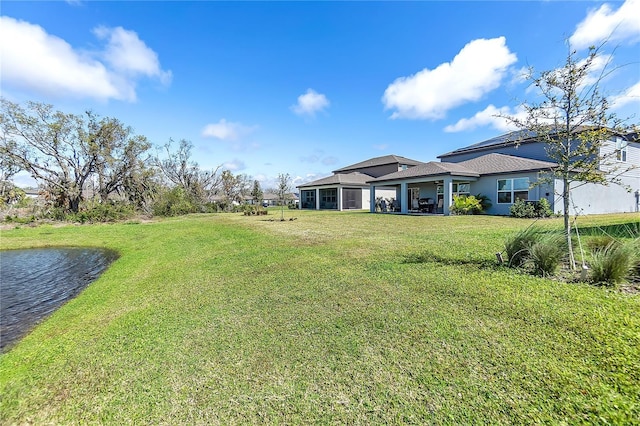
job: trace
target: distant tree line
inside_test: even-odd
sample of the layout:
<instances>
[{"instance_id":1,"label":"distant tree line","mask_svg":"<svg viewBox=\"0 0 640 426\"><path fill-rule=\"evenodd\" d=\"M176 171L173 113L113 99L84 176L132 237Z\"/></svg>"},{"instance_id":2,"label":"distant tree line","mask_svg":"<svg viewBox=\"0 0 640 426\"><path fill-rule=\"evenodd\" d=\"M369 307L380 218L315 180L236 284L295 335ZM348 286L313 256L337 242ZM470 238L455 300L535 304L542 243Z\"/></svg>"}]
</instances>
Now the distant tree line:
<instances>
[{"instance_id":1,"label":"distant tree line","mask_svg":"<svg viewBox=\"0 0 640 426\"><path fill-rule=\"evenodd\" d=\"M104 212L110 209L115 211L168 216L200 212L233 211L250 196L256 206L262 205L263 192L259 182L243 174L235 174L219 166L210 170L203 169L192 157L193 144L189 140L169 141L162 146L155 146L144 136L135 134L132 128L115 118L101 117L90 111L80 115L64 113L47 104L29 101L23 106L0 97L0 205L16 202L16 196L25 194L10 181L18 172L25 171L37 182L41 197L45 202L40 215L72 216L97 209Z\"/></svg>"}]
</instances>

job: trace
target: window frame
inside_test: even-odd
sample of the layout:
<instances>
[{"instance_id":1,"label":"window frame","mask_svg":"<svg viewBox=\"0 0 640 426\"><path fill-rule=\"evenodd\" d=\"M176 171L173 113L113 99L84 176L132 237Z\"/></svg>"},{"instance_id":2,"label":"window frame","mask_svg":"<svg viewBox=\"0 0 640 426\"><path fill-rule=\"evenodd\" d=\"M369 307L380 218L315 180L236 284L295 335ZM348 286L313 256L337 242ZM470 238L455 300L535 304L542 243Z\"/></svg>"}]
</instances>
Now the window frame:
<instances>
[{"instance_id":1,"label":"window frame","mask_svg":"<svg viewBox=\"0 0 640 426\"><path fill-rule=\"evenodd\" d=\"M628 154L627 153L628 141L627 141L622 138L616 138L616 148L615 146L616 160L618 162L627 162L627 158Z\"/></svg>"},{"instance_id":2,"label":"window frame","mask_svg":"<svg viewBox=\"0 0 640 426\"><path fill-rule=\"evenodd\" d=\"M529 191L531 186L529 177L522 177L520 178L513 178L497 179L496 184L496 188L497 194L496 199L498 204L512 204L518 200L529 201ZM526 182L526 189L522 186L522 181ZM501 190L500 182L505 182Z\"/></svg>"}]
</instances>

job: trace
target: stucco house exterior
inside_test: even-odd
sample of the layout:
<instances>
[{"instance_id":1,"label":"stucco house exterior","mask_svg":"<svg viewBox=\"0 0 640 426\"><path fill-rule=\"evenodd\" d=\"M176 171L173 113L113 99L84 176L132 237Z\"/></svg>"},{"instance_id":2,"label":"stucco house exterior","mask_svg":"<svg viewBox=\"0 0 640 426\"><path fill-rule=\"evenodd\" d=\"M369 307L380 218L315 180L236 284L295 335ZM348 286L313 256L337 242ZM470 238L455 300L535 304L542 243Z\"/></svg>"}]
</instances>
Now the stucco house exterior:
<instances>
[{"instance_id":1,"label":"stucco house exterior","mask_svg":"<svg viewBox=\"0 0 640 426\"><path fill-rule=\"evenodd\" d=\"M562 194L562 180L553 178L548 184L543 181L557 165L548 156L545 144L532 137L525 138L514 132L449 152L438 157L442 161L424 163L413 168L379 177L370 181L372 198L376 198L376 187L396 187L396 199L400 201L400 213L408 213L425 210L416 206L424 205L420 200L431 200L435 204L430 211L447 215L455 195L483 195L489 198L493 205L485 213L499 215L508 215L511 205L518 199L535 201L546 198L554 212L563 213L562 201L558 194ZM606 186L590 183L576 184L571 193L572 208L582 214L591 214L625 212L638 212L640 208L640 145L636 134L624 136L614 135L603 143L600 154L610 156L613 161L600 167L605 171L617 166L626 171L618 176L623 186L613 184ZM371 203L369 211L375 212L375 206Z\"/></svg>"},{"instance_id":2,"label":"stucco house exterior","mask_svg":"<svg viewBox=\"0 0 640 426\"><path fill-rule=\"evenodd\" d=\"M300 192L300 209L330 210L357 210L368 209L371 203L375 203L375 198L371 198L371 186L368 182L372 179L417 166L422 162L395 155L388 155L374 158L333 171L333 175L297 186ZM376 196L386 198L394 198L396 194L396 187L387 188L382 185L377 188Z\"/></svg>"},{"instance_id":3,"label":"stucco house exterior","mask_svg":"<svg viewBox=\"0 0 640 426\"><path fill-rule=\"evenodd\" d=\"M394 207L388 210L403 213L432 213L448 215L455 195L482 195L488 198L492 205L485 213L496 215L509 215L511 206L517 199L535 201L546 198L555 213L563 213L561 179L548 179L557 166L547 154L546 145L531 135L524 137L522 132L512 132L440 155L438 161L422 162L393 155L374 158L336 170L331 176L300 186L300 208L344 210L369 208L372 213L377 211L376 199L394 199ZM600 155L612 159L606 164L600 164L603 171L612 172L616 167L625 172L615 174L623 185L612 184L605 186L592 183L577 183L571 193L572 213L592 214L640 211L640 142L637 134L613 135L602 144Z\"/></svg>"}]
</instances>

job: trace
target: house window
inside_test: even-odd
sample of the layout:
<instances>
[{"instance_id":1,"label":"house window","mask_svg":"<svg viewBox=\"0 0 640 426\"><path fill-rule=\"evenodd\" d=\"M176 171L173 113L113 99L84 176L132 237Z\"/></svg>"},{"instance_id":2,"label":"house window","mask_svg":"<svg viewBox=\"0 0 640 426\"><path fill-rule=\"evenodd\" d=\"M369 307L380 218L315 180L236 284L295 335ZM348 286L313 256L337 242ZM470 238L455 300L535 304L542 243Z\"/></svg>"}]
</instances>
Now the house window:
<instances>
[{"instance_id":1,"label":"house window","mask_svg":"<svg viewBox=\"0 0 640 426\"><path fill-rule=\"evenodd\" d=\"M464 196L468 196L470 193L470 183L453 183L452 186L452 195L460 196L460 195ZM444 186L442 185L437 185L437 194L443 194L444 192Z\"/></svg>"},{"instance_id":2,"label":"house window","mask_svg":"<svg viewBox=\"0 0 640 426\"><path fill-rule=\"evenodd\" d=\"M616 141L616 160L622 162L626 162L627 160L627 141L621 138L617 138Z\"/></svg>"},{"instance_id":3,"label":"house window","mask_svg":"<svg viewBox=\"0 0 640 426\"><path fill-rule=\"evenodd\" d=\"M529 184L529 178L515 178L513 179L499 179L497 182L497 199L499 204L509 204L514 202L517 200L528 200Z\"/></svg>"},{"instance_id":4,"label":"house window","mask_svg":"<svg viewBox=\"0 0 640 426\"><path fill-rule=\"evenodd\" d=\"M453 186L453 194L459 196L461 195L466 196L470 194L470 183L454 183Z\"/></svg>"}]
</instances>

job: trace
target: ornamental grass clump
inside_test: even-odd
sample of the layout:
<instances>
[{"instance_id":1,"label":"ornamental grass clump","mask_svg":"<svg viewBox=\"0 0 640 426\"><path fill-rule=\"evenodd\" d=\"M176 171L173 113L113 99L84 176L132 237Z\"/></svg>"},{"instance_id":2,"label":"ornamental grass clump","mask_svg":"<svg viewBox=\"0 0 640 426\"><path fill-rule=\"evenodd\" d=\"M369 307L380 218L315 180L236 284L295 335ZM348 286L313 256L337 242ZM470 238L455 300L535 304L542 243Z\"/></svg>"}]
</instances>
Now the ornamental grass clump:
<instances>
[{"instance_id":1,"label":"ornamental grass clump","mask_svg":"<svg viewBox=\"0 0 640 426\"><path fill-rule=\"evenodd\" d=\"M505 243L505 251L507 255L508 265L512 267L521 267L526 263L529 258L530 252L530 248L541 239L541 234L537 228L529 227L509 237Z\"/></svg>"},{"instance_id":2,"label":"ornamental grass clump","mask_svg":"<svg viewBox=\"0 0 640 426\"><path fill-rule=\"evenodd\" d=\"M535 274L545 277L554 275L558 268L566 252L566 243L563 235L558 233L549 234L543 235L528 248L528 259L532 266Z\"/></svg>"},{"instance_id":3,"label":"ornamental grass clump","mask_svg":"<svg viewBox=\"0 0 640 426\"><path fill-rule=\"evenodd\" d=\"M638 258L638 249L631 243L622 243L614 241L603 248L593 251L591 265L591 280L593 283L612 287L623 282L637 270Z\"/></svg>"}]
</instances>

